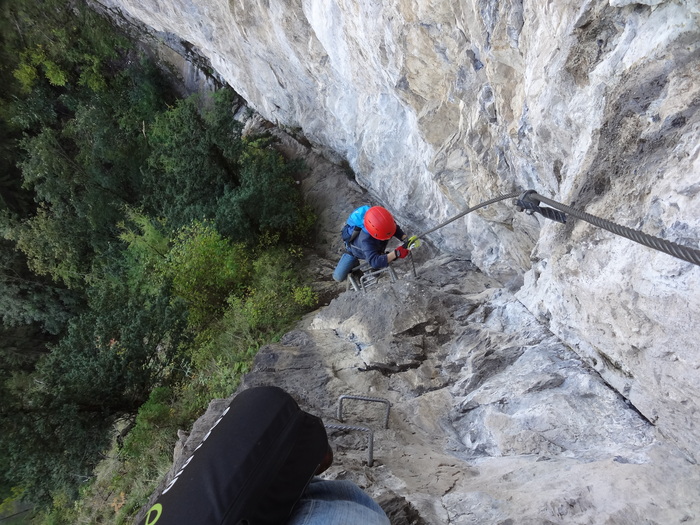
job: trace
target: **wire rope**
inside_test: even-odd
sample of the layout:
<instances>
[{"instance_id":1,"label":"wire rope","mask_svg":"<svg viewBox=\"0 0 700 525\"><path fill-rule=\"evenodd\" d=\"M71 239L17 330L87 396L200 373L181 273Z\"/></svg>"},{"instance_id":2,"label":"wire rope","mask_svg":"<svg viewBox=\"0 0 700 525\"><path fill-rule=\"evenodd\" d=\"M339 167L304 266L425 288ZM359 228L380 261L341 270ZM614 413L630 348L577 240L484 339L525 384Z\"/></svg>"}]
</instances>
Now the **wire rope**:
<instances>
[{"instance_id":1,"label":"wire rope","mask_svg":"<svg viewBox=\"0 0 700 525\"><path fill-rule=\"evenodd\" d=\"M632 229L595 216L542 196L534 192L532 196L536 199L556 209L625 238L693 264L700 266L700 251L689 247L685 246Z\"/></svg>"},{"instance_id":2,"label":"wire rope","mask_svg":"<svg viewBox=\"0 0 700 525\"><path fill-rule=\"evenodd\" d=\"M523 192L513 192L499 196L483 202L475 206L468 209L433 228L417 235L418 238L422 237L429 234L474 211L494 203L519 196Z\"/></svg>"},{"instance_id":3,"label":"wire rope","mask_svg":"<svg viewBox=\"0 0 700 525\"><path fill-rule=\"evenodd\" d=\"M700 250L678 244L668 240L659 238L634 229L622 226L537 194L534 190L524 192L513 192L495 197L470 208L430 229L415 236L421 238L439 229L472 212L489 205L511 198L521 197L521 202L515 201L516 205L522 204L523 197L546 204L555 209L587 222L593 225L648 247L667 254L687 262L700 266ZM536 205L529 208L529 214L536 210L546 216L544 211ZM529 206L535 205L534 201L528 201Z\"/></svg>"}]
</instances>

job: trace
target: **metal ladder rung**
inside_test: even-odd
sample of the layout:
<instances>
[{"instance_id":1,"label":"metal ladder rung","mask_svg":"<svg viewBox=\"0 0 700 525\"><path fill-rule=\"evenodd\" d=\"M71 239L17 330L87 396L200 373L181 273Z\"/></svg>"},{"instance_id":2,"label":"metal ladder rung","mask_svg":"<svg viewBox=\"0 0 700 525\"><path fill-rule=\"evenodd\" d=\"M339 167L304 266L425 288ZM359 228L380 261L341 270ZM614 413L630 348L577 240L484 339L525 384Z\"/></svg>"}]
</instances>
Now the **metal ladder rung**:
<instances>
[{"instance_id":1,"label":"metal ladder rung","mask_svg":"<svg viewBox=\"0 0 700 525\"><path fill-rule=\"evenodd\" d=\"M384 422L384 428L387 429L389 425L390 406L391 406L390 402L387 399L364 396L356 395L342 395L338 399L338 403L337 418L342 424L343 420L343 401L347 399L359 400L369 402L374 402L381 403L386 405L385 417Z\"/></svg>"},{"instance_id":2,"label":"metal ladder rung","mask_svg":"<svg viewBox=\"0 0 700 525\"><path fill-rule=\"evenodd\" d=\"M359 400L369 402L376 402L386 404L386 409L384 421L384 428L388 428L389 422L389 416L391 403L387 399L356 395L341 395L338 399L338 405L337 418L342 424L343 420L343 401L347 399ZM368 427L360 426L325 424L324 426L328 429L347 430L367 432L368 436L368 466L373 467L373 451L374 431Z\"/></svg>"},{"instance_id":3,"label":"metal ladder rung","mask_svg":"<svg viewBox=\"0 0 700 525\"><path fill-rule=\"evenodd\" d=\"M325 424L325 428L328 429L344 430L359 431L366 432L368 435L368 466L371 467L373 466L373 446L374 432L369 428L365 427L345 425Z\"/></svg>"},{"instance_id":4,"label":"metal ladder rung","mask_svg":"<svg viewBox=\"0 0 700 525\"><path fill-rule=\"evenodd\" d=\"M390 265L384 268L376 269L371 269L368 263L364 263L357 268L364 273L358 280L351 272L348 276L346 289L347 291L351 287L356 291L361 291L366 292L368 287L375 285L382 274L388 272L392 283L397 282L398 277L394 269Z\"/></svg>"}]
</instances>

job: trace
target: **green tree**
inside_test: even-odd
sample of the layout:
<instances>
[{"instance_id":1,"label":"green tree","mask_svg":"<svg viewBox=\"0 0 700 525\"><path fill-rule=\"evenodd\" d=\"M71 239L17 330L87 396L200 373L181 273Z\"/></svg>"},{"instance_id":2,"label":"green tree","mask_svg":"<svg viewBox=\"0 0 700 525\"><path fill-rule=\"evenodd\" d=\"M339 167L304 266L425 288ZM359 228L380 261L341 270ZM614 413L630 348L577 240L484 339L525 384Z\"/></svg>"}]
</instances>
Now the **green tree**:
<instances>
[{"instance_id":1,"label":"green tree","mask_svg":"<svg viewBox=\"0 0 700 525\"><path fill-rule=\"evenodd\" d=\"M302 272L298 263L288 250L280 246L269 247L257 254L251 269L251 275L248 285L249 289L245 295L231 295L228 300L230 308L226 311L226 321L242 334L257 334L257 343L276 335L293 321L303 312L316 305L316 298L309 288L302 285Z\"/></svg>"},{"instance_id":2,"label":"green tree","mask_svg":"<svg viewBox=\"0 0 700 525\"><path fill-rule=\"evenodd\" d=\"M32 194L21 187L21 173L16 164L16 154L17 134L8 123L0 111L0 213L5 214L23 214L29 212L32 208Z\"/></svg>"},{"instance_id":3,"label":"green tree","mask_svg":"<svg viewBox=\"0 0 700 525\"><path fill-rule=\"evenodd\" d=\"M197 97L192 97L179 103L156 119L149 133L149 141L153 149L144 176L145 207L151 214L164 217L175 227L181 227L195 220L210 219L221 234L234 240L253 243L258 236L271 231L292 234L305 214L293 175L303 168L301 162L288 162L272 147L273 141L270 137L240 139L241 128L231 113L232 95L230 90L221 90L210 111L199 111Z\"/></svg>"},{"instance_id":4,"label":"green tree","mask_svg":"<svg viewBox=\"0 0 700 525\"><path fill-rule=\"evenodd\" d=\"M24 325L31 325L39 328L46 334L56 336L62 332L69 318L78 311L81 305L80 295L58 286L49 279L43 278L31 272L22 253L15 250L13 243L0 239L0 317L5 327L20 327ZM29 338L34 341L36 337Z\"/></svg>"},{"instance_id":5,"label":"green tree","mask_svg":"<svg viewBox=\"0 0 700 525\"><path fill-rule=\"evenodd\" d=\"M172 227L177 228L187 225L193 221L212 218L217 204L217 196L229 192L238 185L236 165L237 157L237 146L240 142L240 126L233 121L232 114L228 119L228 126L220 121L215 129L208 128L207 121L199 110L197 97L191 97L177 103L173 108L158 116L148 132L149 142L152 148L147 167L143 172L144 206L153 215L165 218ZM218 111L230 113L230 108L216 106Z\"/></svg>"},{"instance_id":6,"label":"green tree","mask_svg":"<svg viewBox=\"0 0 700 525\"><path fill-rule=\"evenodd\" d=\"M152 387L165 379L181 341L185 317L184 307L170 301L168 296L147 297L133 296L119 282L106 282L92 293L91 310L72 321L67 334L40 363L37 370L51 393L57 400L76 404L82 409L88 411L104 410L112 414L133 412L146 399Z\"/></svg>"},{"instance_id":7,"label":"green tree","mask_svg":"<svg viewBox=\"0 0 700 525\"><path fill-rule=\"evenodd\" d=\"M88 240L81 236L85 230L79 220L70 220L62 221L53 214L49 206L44 205L39 207L36 215L23 221L7 234L7 238L15 242L17 248L26 255L28 264L32 271L41 276L49 276L56 281L61 282L73 289L80 285L89 271L93 254Z\"/></svg>"},{"instance_id":8,"label":"green tree","mask_svg":"<svg viewBox=\"0 0 700 525\"><path fill-rule=\"evenodd\" d=\"M7 221L5 237L13 240L26 255L32 270L41 275L47 275L72 287L80 286L82 279L90 272L92 259L109 249L118 232L116 225L123 217L124 205L138 202L142 193L140 186L140 168L150 152L144 129L166 105L169 96L158 73L146 63L135 61L125 70L113 74L105 88L98 92L83 86L67 86L63 93L54 95L54 100L41 105L61 108L62 118L52 121L38 117L41 130L26 135L19 143L23 151L23 160L19 163L24 189L34 195L36 209L24 214L21 220ZM35 115L29 106L18 103L14 107L14 120L30 127L36 121L24 116L25 111ZM47 93L38 86L26 100L33 100L36 92Z\"/></svg>"},{"instance_id":9,"label":"green tree","mask_svg":"<svg viewBox=\"0 0 700 525\"><path fill-rule=\"evenodd\" d=\"M194 327L202 327L221 311L230 295L244 295L250 275L250 260L245 246L241 244L232 244L224 238L209 224L196 221L190 225L181 229L174 240L173 245L164 261L162 268L163 275L172 281L174 295L184 300L188 306L190 324Z\"/></svg>"},{"instance_id":10,"label":"green tree","mask_svg":"<svg viewBox=\"0 0 700 525\"><path fill-rule=\"evenodd\" d=\"M157 295L161 291L164 284L163 265L170 249L170 231L163 219L155 220L132 208L127 208L125 220L119 223L120 233L119 238L126 246L120 253L125 269L123 273L125 282L131 290L138 290L147 295Z\"/></svg>"},{"instance_id":11,"label":"green tree","mask_svg":"<svg viewBox=\"0 0 700 525\"><path fill-rule=\"evenodd\" d=\"M144 64L110 28L108 23L80 2L5 0L0 5L0 71L4 82L0 100L0 158L2 198L0 205L0 313L2 317L0 353L0 446L3 451L0 487L24 486L27 497L48 502L51 491L75 488L99 456L115 417L122 413L134 413L158 381L167 381L186 326L186 308L170 297L167 290L135 286L122 279L130 262L120 259L117 223L123 218L124 204L140 200L140 168L150 151L144 130L172 98L154 67Z\"/></svg>"},{"instance_id":12,"label":"green tree","mask_svg":"<svg viewBox=\"0 0 700 525\"><path fill-rule=\"evenodd\" d=\"M183 304L170 300L169 295L146 296L131 293L120 279L106 279L90 291L90 310L71 321L66 335L45 354L41 355L33 371L20 375L16 369L6 373L1 384L3 399L0 409L0 417L3 428L0 444L10 457L10 469L4 473L5 479L26 489L26 496L36 503L49 502L51 494L61 490L68 490L73 494L80 482L89 476L108 440L108 432L116 418L135 413L155 385L170 380L180 347L185 342L186 310Z\"/></svg>"},{"instance_id":13,"label":"green tree","mask_svg":"<svg viewBox=\"0 0 700 525\"><path fill-rule=\"evenodd\" d=\"M76 405L52 403L50 398L44 406L23 406L21 410L0 413L0 422L3 428L0 438L5 464L4 477L23 489L23 497L31 502L49 504L53 493L60 489L70 491L77 496L77 487L89 479L97 458L107 444L109 420L99 417L99 414L82 411Z\"/></svg>"},{"instance_id":14,"label":"green tree","mask_svg":"<svg viewBox=\"0 0 700 525\"><path fill-rule=\"evenodd\" d=\"M213 392L225 394L235 385L235 375L247 367L263 335L274 334L312 302L313 294L301 285L289 252L273 245L302 237L312 217L303 206L293 176L302 166L284 161L269 138L241 138L241 127L232 116L237 95L225 88L212 101L194 98L177 102L155 67L144 59L80 0L4 0L0 5L0 72L5 83L0 98L0 315L2 319L0 353L0 497L21 486L26 497L45 503L58 493L68 509L79 484L88 478L117 418L133 418L155 387L174 394L189 391L182 381L197 381L197 401L188 404L187 417ZM155 393L141 415L142 428L163 421L166 404Z\"/></svg>"},{"instance_id":15,"label":"green tree","mask_svg":"<svg viewBox=\"0 0 700 525\"><path fill-rule=\"evenodd\" d=\"M70 84L81 85L93 90L101 90L105 85L105 70L111 69L111 61L118 59L119 50L128 46L128 41L111 30L109 22L80 2L66 2L62 0L38 0L33 1L5 0L3 7L4 18L12 23L3 24L5 28L10 29L6 42L7 47L24 48L15 67L15 76L25 91L30 91L35 83L43 79L55 86L64 86Z\"/></svg>"},{"instance_id":16,"label":"green tree","mask_svg":"<svg viewBox=\"0 0 700 525\"><path fill-rule=\"evenodd\" d=\"M234 239L250 240L266 233L277 232L290 237L302 219L304 211L300 194L296 185L293 175L302 169L302 163L297 161L286 161L282 155L272 147L272 139L268 137L260 137L252 139L243 139L242 150L238 163L239 167L239 186L232 191L222 193L217 200L216 213L216 223Z\"/></svg>"}]
</instances>

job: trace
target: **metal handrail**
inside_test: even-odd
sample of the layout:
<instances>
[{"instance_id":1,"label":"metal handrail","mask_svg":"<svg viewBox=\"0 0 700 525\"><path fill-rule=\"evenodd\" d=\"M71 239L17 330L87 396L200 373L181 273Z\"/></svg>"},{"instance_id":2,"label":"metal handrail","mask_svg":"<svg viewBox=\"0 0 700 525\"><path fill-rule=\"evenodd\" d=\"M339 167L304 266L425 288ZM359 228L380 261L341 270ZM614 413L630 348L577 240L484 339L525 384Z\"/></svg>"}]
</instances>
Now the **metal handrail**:
<instances>
[{"instance_id":1,"label":"metal handrail","mask_svg":"<svg viewBox=\"0 0 700 525\"><path fill-rule=\"evenodd\" d=\"M337 419L341 422L343 422L343 401L346 399L362 400L362 401L382 403L386 405L386 410L384 424L384 428L387 429L389 424L390 405L389 401L385 399L365 396L355 395L341 395L338 399L338 404Z\"/></svg>"},{"instance_id":2,"label":"metal handrail","mask_svg":"<svg viewBox=\"0 0 700 525\"><path fill-rule=\"evenodd\" d=\"M373 466L373 444L374 434L373 430L367 427L355 426L344 425L328 424L324 424L325 428L330 429L343 430L360 431L368 433L368 466L371 467Z\"/></svg>"}]
</instances>

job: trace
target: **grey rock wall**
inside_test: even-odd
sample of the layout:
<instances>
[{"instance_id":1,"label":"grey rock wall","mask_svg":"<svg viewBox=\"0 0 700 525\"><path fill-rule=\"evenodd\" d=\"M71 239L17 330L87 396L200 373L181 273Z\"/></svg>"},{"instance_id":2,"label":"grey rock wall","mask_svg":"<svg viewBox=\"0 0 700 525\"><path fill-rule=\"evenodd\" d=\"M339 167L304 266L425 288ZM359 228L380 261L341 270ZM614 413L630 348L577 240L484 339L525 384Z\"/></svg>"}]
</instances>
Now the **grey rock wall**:
<instances>
[{"instance_id":1,"label":"grey rock wall","mask_svg":"<svg viewBox=\"0 0 700 525\"><path fill-rule=\"evenodd\" d=\"M343 292L343 286L327 281L338 256L337 224L345 218L342 211L368 198L343 169L310 152L308 147L256 117L246 124L248 133L266 129L277 136L286 155L304 157L309 167L300 183L320 216L317 249L308 266L318 276L317 290L332 301L309 315L277 343L262 348L239 389L276 384L291 393L304 409L323 418L326 424L362 425L374 429L373 467L369 467L368 435L358 432L328 431L335 460L323 477L355 481L383 506L394 525L521 524L596 524L623 525L700 522L700 473L696 463L567 344L526 308L514 292L461 256L442 254L429 244L415 251L416 277L408 259L394 264L399 280L393 284L384 278L366 293ZM161 490L193 452L227 404L217 399L176 449L174 466L161 484ZM339 396L360 395L382 398L391 403L388 428L384 427L385 405L345 400L342 422L338 420Z\"/></svg>"},{"instance_id":2,"label":"grey rock wall","mask_svg":"<svg viewBox=\"0 0 700 525\"><path fill-rule=\"evenodd\" d=\"M695 523L700 519L700 471L660 435L652 424L520 304L511 292L460 257L424 252L417 260L419 277L414 279L409 264L396 265L400 280L392 285L386 279L366 294L345 292L324 308L309 315L278 343L262 348L240 389L274 384L290 392L304 409L323 418L325 424L361 426L373 429L373 463L370 468L367 433L329 429L329 439L334 452L334 464L323 476L329 479L352 479L384 506L393 525L504 524L650 524ZM196 447L226 405L218 400L195 426L176 461L171 475ZM359 394L391 402L387 429L384 425L386 409L383 404L347 399L343 403L342 420L338 419L339 396Z\"/></svg>"},{"instance_id":3,"label":"grey rock wall","mask_svg":"<svg viewBox=\"0 0 700 525\"><path fill-rule=\"evenodd\" d=\"M698 248L700 236L700 21L698 2L678 0L627 1L411 0L229 0L108 0L159 31L172 33L193 44L222 76L265 118L284 127L299 128L313 144L346 159L373 202L386 204L412 232L424 231L467 207L506 191L528 188L632 228ZM513 207L500 203L458 221L428 237L435 249L471 260L488 275L518 292L514 296L534 317L578 355L691 459L699 457L700 329L694 319L700 311L700 269L575 220L563 226L514 212ZM484 435L473 437L491 451L500 445Z\"/></svg>"}]
</instances>

